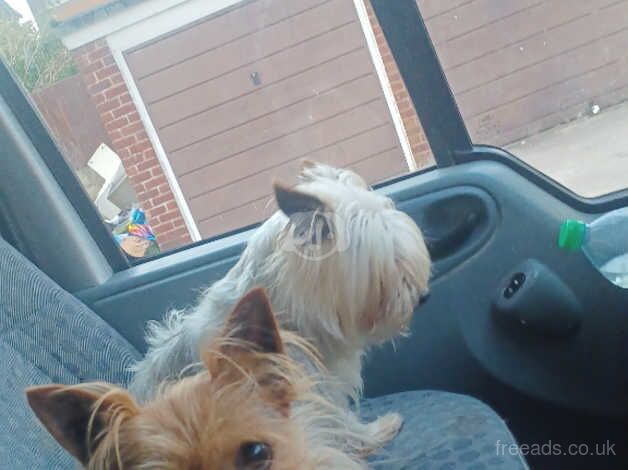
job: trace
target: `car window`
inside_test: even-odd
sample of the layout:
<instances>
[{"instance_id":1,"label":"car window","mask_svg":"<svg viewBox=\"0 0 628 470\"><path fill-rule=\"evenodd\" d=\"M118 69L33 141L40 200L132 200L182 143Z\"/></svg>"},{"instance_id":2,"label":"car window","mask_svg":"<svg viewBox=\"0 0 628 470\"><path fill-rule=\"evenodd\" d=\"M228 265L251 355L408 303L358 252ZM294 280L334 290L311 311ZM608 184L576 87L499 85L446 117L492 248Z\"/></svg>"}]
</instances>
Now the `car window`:
<instances>
[{"instance_id":1,"label":"car window","mask_svg":"<svg viewBox=\"0 0 628 470\"><path fill-rule=\"evenodd\" d=\"M173 1L146 0L142 2L0 0L1 54L27 90L63 154L123 251L131 258L140 259L233 231L266 219L274 210L271 191L273 180L293 181L302 160L309 159L354 169L372 184L435 164L420 121L369 2L343 0Z\"/></svg>"},{"instance_id":2,"label":"car window","mask_svg":"<svg viewBox=\"0 0 628 470\"><path fill-rule=\"evenodd\" d=\"M593 197L628 188L628 56L628 1L611 0L416 0L441 63L473 142L503 147L520 159L582 196Z\"/></svg>"}]
</instances>

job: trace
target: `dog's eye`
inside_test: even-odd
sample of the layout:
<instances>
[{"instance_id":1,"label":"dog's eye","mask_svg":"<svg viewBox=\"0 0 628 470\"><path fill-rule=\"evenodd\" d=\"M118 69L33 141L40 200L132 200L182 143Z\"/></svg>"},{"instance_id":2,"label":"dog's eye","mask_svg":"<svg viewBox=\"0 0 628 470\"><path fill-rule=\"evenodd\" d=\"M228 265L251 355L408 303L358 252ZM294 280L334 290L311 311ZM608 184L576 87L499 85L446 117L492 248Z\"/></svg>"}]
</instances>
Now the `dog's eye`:
<instances>
[{"instance_id":1,"label":"dog's eye","mask_svg":"<svg viewBox=\"0 0 628 470\"><path fill-rule=\"evenodd\" d=\"M262 442L246 442L240 446L236 460L236 470L270 470L272 463L272 449L270 445Z\"/></svg>"}]
</instances>

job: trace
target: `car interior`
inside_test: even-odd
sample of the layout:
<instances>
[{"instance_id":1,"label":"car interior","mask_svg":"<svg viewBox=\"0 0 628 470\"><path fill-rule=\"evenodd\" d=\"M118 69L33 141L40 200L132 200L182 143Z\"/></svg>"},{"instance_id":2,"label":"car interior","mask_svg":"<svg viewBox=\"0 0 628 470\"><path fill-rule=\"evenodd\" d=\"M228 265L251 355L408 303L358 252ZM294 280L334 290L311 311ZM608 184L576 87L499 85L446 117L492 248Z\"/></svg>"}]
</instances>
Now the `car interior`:
<instances>
[{"instance_id":1,"label":"car interior","mask_svg":"<svg viewBox=\"0 0 628 470\"><path fill-rule=\"evenodd\" d=\"M608 282L582 253L567 253L556 244L561 222L567 219L589 221L628 204L626 190L594 198L584 198L546 176L504 149L472 142L415 0L372 0L373 9L385 34L433 152L437 165L374 185L376 190L391 197L423 230L434 263L429 300L414 313L409 336L369 352L365 370L365 395L369 398L408 390L440 390L470 395L488 404L501 416L520 444L587 445L591 450L606 443L614 444L612 456L527 453L525 458L532 469L626 468L628 461L628 291ZM121 252L59 150L41 118L7 66L0 65L0 237L140 351L146 352L144 333L147 320L160 320L167 310L193 304L203 288L223 276L235 264L255 226L250 226L147 259L129 261ZM45 303L29 319L33 329L48 315ZM90 335L75 338L82 349L90 350ZM9 272L8 258L3 257L0 271ZM3 321L3 335L11 335L11 325ZM36 289L18 293L23 296L35 295ZM39 344L30 344L34 357Z\"/></svg>"}]
</instances>

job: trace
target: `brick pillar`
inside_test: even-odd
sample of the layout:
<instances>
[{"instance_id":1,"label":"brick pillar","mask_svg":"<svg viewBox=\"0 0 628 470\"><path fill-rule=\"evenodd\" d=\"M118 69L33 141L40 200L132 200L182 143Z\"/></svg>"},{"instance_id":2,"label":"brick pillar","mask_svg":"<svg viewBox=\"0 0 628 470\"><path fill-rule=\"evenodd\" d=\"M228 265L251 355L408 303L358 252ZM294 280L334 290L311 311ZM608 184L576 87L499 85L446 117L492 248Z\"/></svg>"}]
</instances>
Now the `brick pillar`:
<instances>
[{"instance_id":1,"label":"brick pillar","mask_svg":"<svg viewBox=\"0 0 628 470\"><path fill-rule=\"evenodd\" d=\"M434 164L434 160L431 149L425 135L419 118L414 106L382 30L371 6L370 0L364 0L373 32L375 36L379 51L382 57L384 64L409 141L417 167L420 169Z\"/></svg>"},{"instance_id":2,"label":"brick pillar","mask_svg":"<svg viewBox=\"0 0 628 470\"><path fill-rule=\"evenodd\" d=\"M127 175L137 195L139 204L145 211L162 250L168 250L190 243L191 239L183 218L162 168L156 156L154 148L147 135L145 128L118 67L105 40L97 40L73 51L74 59L95 105L105 129L111 140L113 149L121 159Z\"/></svg>"}]
</instances>

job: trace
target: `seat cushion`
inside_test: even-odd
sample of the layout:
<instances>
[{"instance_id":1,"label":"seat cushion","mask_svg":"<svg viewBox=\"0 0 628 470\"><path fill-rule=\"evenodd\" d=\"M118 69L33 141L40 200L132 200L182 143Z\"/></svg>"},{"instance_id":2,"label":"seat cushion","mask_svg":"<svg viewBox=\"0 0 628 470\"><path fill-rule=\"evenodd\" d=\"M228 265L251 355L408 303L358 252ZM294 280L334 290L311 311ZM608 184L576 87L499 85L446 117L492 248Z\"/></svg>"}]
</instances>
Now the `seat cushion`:
<instances>
[{"instance_id":1,"label":"seat cushion","mask_svg":"<svg viewBox=\"0 0 628 470\"><path fill-rule=\"evenodd\" d=\"M480 401L468 396L438 391L417 391L389 395L364 401L360 406L360 415L367 420L372 420L388 412L399 412L404 420L403 427L397 437L380 453L371 459L372 466L377 469L396 470L446 470L450 469L473 470L518 470L528 468L522 458L506 452L502 455L498 453L498 444L509 446L517 442L502 419L489 407Z\"/></svg>"},{"instance_id":2,"label":"seat cushion","mask_svg":"<svg viewBox=\"0 0 628 470\"><path fill-rule=\"evenodd\" d=\"M0 410L0 461L14 469L58 469L75 468L75 462L49 435L40 425L26 402L24 391L27 386L57 382L67 384L98 380L124 385L131 379L127 367L140 357L132 346L88 308L48 278L0 238ZM391 411L401 412L405 421L401 434L372 462L375 469L400 469L514 469L525 468L517 458L496 456L496 442L515 443L514 439L501 419L487 406L472 398L440 392L408 392L365 401L361 407L361 414L369 420Z\"/></svg>"},{"instance_id":3,"label":"seat cushion","mask_svg":"<svg viewBox=\"0 0 628 470\"><path fill-rule=\"evenodd\" d=\"M39 469L74 468L73 460L56 443L40 425L26 402L24 389L31 385L55 382L69 384L98 380L125 385L131 377L127 367L140 356L132 346L88 308L56 284L0 238L0 354L2 358L0 369L0 462L12 462L11 468Z\"/></svg>"}]
</instances>

